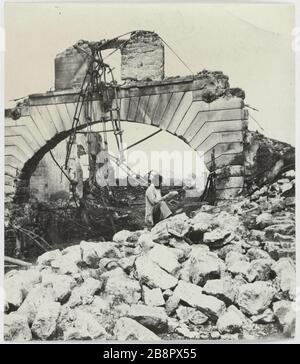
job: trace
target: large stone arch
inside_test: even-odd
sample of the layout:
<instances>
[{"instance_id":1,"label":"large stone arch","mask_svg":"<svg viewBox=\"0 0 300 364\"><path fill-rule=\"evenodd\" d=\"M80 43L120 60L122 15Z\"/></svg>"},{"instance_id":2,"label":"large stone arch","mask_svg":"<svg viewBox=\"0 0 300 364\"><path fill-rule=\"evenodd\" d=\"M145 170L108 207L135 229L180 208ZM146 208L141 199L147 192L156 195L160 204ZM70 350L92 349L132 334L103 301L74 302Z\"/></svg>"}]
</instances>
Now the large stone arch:
<instances>
[{"instance_id":1,"label":"large stone arch","mask_svg":"<svg viewBox=\"0 0 300 364\"><path fill-rule=\"evenodd\" d=\"M120 88L119 98L121 121L137 122L151 125L168 132L182 139L193 149L204 153L204 160L207 166L211 171L211 154L214 150L216 167L218 173L217 184L217 198L222 199L233 198L242 192L244 183L244 141L247 130L247 111L244 107L243 97L238 97L229 92L224 93L213 101L207 102L203 100L203 91L204 85L201 77L190 77L182 78L178 77L159 81L143 82L134 82ZM72 120L75 110L79 89L71 89L70 90L54 91L29 96L22 105L12 112L7 109L5 121L5 196L7 201L13 199L21 201L26 200L30 176L40 159L51 149L62 140L67 137L72 130ZM94 119L99 120L105 116L102 105L100 100L94 100L93 105ZM83 129L86 125L82 112L80 124Z\"/></svg>"}]
</instances>

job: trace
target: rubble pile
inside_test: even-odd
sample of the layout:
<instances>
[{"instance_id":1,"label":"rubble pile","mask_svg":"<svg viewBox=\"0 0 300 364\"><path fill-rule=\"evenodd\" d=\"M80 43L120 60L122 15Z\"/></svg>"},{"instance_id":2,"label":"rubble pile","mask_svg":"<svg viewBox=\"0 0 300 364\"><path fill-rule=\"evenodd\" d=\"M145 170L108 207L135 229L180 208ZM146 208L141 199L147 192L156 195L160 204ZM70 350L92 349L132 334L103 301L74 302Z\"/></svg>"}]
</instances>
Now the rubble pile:
<instances>
[{"instance_id":1,"label":"rubble pile","mask_svg":"<svg viewBox=\"0 0 300 364\"><path fill-rule=\"evenodd\" d=\"M174 339L213 340L255 339L286 336L293 337L295 327L295 218L295 197L285 193L294 187L295 172L291 170L270 186L262 187L247 198L243 197L233 202L223 202L215 206L203 205L189 217L184 212L159 223L150 231L143 230L132 232L124 230L117 233L111 242L82 242L64 249L46 252L38 258L36 264L27 270L8 272L5 277L6 298L4 332L6 340L18 341L41 340L141 340L145 341Z\"/></svg>"}]
</instances>

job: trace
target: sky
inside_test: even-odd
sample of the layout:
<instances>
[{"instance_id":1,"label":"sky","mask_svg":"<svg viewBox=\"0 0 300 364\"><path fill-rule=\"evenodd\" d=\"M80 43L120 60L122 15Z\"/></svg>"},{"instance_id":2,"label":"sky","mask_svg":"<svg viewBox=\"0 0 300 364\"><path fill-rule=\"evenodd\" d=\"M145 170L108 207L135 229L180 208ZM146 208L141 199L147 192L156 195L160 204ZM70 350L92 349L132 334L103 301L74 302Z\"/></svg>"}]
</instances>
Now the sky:
<instances>
[{"instance_id":1,"label":"sky","mask_svg":"<svg viewBox=\"0 0 300 364\"><path fill-rule=\"evenodd\" d=\"M291 46L292 39L291 34L294 24L294 5L280 4L211 4L207 5L199 4L91 4L6 4L5 15L6 44L5 65L5 107L12 107L12 100L33 93L44 92L54 88L54 59L56 55L81 39L92 40L109 39L120 34L139 29L155 31L178 53L195 73L205 69L213 71L220 70L229 77L231 87L240 87L246 91L246 103L260 111L249 111L264 130L265 135L295 145L294 120L295 116L294 83L294 53ZM143 150L150 151L155 147L162 150L178 149L187 151L189 147L175 137L162 133L143 144ZM166 49L165 76L186 75L191 73ZM152 132L133 125L125 127L128 144ZM263 131L251 118L249 124L250 129ZM113 66L119 64L120 58L117 54L111 61Z\"/></svg>"}]
</instances>

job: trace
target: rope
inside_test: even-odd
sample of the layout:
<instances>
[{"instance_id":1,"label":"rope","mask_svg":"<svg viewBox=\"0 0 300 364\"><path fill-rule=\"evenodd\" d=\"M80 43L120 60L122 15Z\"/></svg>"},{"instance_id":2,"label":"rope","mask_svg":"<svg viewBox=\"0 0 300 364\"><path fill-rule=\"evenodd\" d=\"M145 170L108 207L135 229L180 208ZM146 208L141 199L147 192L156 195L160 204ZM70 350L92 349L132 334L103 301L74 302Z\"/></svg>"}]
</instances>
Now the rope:
<instances>
[{"instance_id":1,"label":"rope","mask_svg":"<svg viewBox=\"0 0 300 364\"><path fill-rule=\"evenodd\" d=\"M249 113L250 118L254 121L255 121L258 126L259 126L262 131L266 131L264 129L256 119Z\"/></svg>"},{"instance_id":2,"label":"rope","mask_svg":"<svg viewBox=\"0 0 300 364\"><path fill-rule=\"evenodd\" d=\"M163 40L161 36L158 37L161 39L161 40L169 49L179 60L194 76L195 73L191 69L183 60L175 51L171 46L169 46L167 42Z\"/></svg>"}]
</instances>

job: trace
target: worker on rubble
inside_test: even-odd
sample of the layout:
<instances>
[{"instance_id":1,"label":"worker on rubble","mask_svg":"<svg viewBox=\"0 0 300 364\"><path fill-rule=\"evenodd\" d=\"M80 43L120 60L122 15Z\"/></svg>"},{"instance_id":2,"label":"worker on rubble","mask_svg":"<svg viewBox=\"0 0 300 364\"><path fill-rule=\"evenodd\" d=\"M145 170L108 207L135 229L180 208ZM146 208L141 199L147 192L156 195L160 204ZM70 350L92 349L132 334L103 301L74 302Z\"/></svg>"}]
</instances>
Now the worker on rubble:
<instances>
[{"instance_id":1,"label":"worker on rubble","mask_svg":"<svg viewBox=\"0 0 300 364\"><path fill-rule=\"evenodd\" d=\"M171 216L172 212L165 201L172 198L178 193L175 191L171 191L166 195L162 197L161 192L163 179L161 175L157 174L152 175L154 176L149 176L149 182L150 184L146 191L145 198L146 206L145 217L145 221L148 228L155 226L158 222L163 220Z\"/></svg>"}]
</instances>

